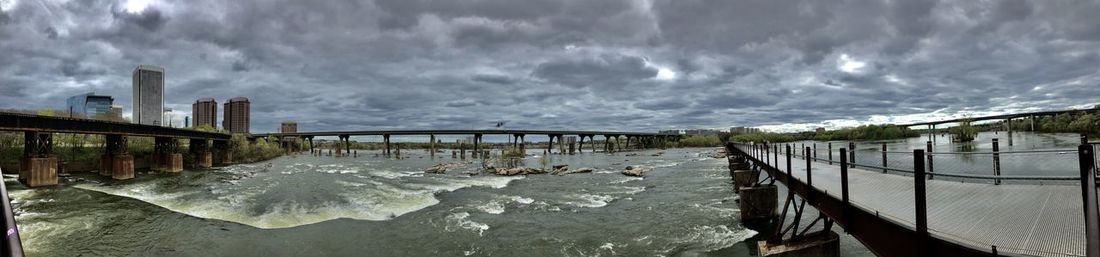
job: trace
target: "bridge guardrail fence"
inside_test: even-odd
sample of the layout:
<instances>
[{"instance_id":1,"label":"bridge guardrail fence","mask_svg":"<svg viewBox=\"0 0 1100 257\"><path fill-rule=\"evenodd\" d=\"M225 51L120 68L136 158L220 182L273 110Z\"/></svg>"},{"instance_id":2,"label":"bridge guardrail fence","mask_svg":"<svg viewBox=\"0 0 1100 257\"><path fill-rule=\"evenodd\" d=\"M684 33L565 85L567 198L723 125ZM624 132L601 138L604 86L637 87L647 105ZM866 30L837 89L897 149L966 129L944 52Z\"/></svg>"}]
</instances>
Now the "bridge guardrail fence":
<instances>
[{"instance_id":1,"label":"bridge guardrail fence","mask_svg":"<svg viewBox=\"0 0 1100 257\"><path fill-rule=\"evenodd\" d=\"M994 151L974 152L951 152L934 150L929 142L924 149L927 177L931 179L944 179L965 182L1003 184L1001 183L1072 184L1079 182L1077 148L1000 151L998 141L993 139ZM848 150L849 167L866 169L909 176L913 175L913 159L911 149L889 149L884 143L868 144L848 143L846 148L855 150ZM810 158L818 162L833 164L839 162L839 147L831 143L796 143L778 143L777 145L789 145L796 149L811 148ZM800 159L805 158L800 150L793 154Z\"/></svg>"}]
</instances>

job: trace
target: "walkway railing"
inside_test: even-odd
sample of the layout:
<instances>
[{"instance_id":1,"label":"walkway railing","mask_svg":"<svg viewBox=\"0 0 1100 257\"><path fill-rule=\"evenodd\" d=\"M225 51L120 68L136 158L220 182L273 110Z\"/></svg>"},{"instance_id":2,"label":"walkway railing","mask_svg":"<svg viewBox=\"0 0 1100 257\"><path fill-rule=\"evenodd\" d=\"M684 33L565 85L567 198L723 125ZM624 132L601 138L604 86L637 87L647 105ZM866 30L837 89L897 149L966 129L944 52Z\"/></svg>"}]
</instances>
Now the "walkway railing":
<instances>
[{"instance_id":1,"label":"walkway railing","mask_svg":"<svg viewBox=\"0 0 1100 257\"><path fill-rule=\"evenodd\" d=\"M1066 183L1080 181L1080 176L1075 171L1079 170L1077 148L1000 151L1000 145L997 139L992 139L993 150L986 152L959 152L935 151L930 141L925 148L925 170L929 179L942 178L950 178L968 182L980 182L984 181L999 184L1006 181L1041 183ZM912 152L889 149L886 143L872 145L851 143L846 146L850 167L858 167L870 170L879 170L885 173L897 173L913 176L913 159ZM794 149L810 148L809 152L798 150L793 155L801 159L809 158L814 161L834 164L840 161L837 149L845 146L835 146L831 143L805 143L793 144L770 144L769 148L761 151L772 152L789 145Z\"/></svg>"},{"instance_id":2,"label":"walkway railing","mask_svg":"<svg viewBox=\"0 0 1100 257\"><path fill-rule=\"evenodd\" d=\"M0 208L2 208L2 214L4 217L4 227L5 235L3 243L5 247L0 253L5 257L19 257L23 256L23 252L19 235L9 198L5 183L0 180L0 200L2 200L2 204L0 204ZM2 170L0 170L0 174L2 174Z\"/></svg>"},{"instance_id":3,"label":"walkway railing","mask_svg":"<svg viewBox=\"0 0 1100 257\"><path fill-rule=\"evenodd\" d=\"M801 176L805 184L795 188L806 186L819 187L811 183L814 176L808 168L813 162L823 162L840 166L840 189L843 202L839 209L842 214L831 214L842 226L855 224L849 220L849 214L857 208L861 211L871 211L867 207L849 201L849 187L848 168L860 167L866 170L904 173L913 177L913 184L900 190L913 192L912 223L906 222L916 234L916 251L928 251L928 242L934 238L929 232L928 201L927 180L933 179L932 175L948 177L990 179L999 184L1001 180L1053 180L1076 181L1080 184L1084 224L1084 257L1100 257L1100 203L1097 188L1100 161L1095 152L1100 146L1083 140L1077 149L1058 149L999 152L995 144L994 152L971 153L934 152L930 155L923 149L916 149L911 152L886 151L885 145L880 152L881 165L859 164L848 160L858 160L855 151L848 151L844 148L837 148L842 155L835 162L830 148L827 158L822 158L809 146L803 147L787 144L730 144L731 153L744 153L757 165L772 166L764 169L772 169L773 179L791 183L791 158L806 160L805 174ZM1073 157L1055 161L1062 162L1070 160L1079 172L1077 176L1025 176L1000 174L1000 163L1007 154L1042 154ZM979 155L987 157L991 163L993 175L963 174L953 172L950 166L939 166L939 171L932 173L936 156L949 156L954 155ZM980 241L937 230L938 237L934 239L963 242L971 247L983 246ZM1052 252L1035 249L1002 248L1017 253L1026 253L1053 256L1075 256L1062 252ZM983 250L998 257L998 246L993 246ZM836 206L815 207L825 212L836 211ZM787 174L782 174L780 154L786 162ZM899 161L891 161L891 154L903 155L909 154L908 158L893 158ZM820 188L812 190L798 189L809 193L825 190ZM915 256L931 256L932 252L922 252ZM907 166L898 165L903 161L911 163ZM874 211L875 218L880 216L879 211ZM955 205L953 212L961 211ZM898 217L892 217L896 221L904 220ZM940 206L940 212L946 206Z\"/></svg>"}]
</instances>

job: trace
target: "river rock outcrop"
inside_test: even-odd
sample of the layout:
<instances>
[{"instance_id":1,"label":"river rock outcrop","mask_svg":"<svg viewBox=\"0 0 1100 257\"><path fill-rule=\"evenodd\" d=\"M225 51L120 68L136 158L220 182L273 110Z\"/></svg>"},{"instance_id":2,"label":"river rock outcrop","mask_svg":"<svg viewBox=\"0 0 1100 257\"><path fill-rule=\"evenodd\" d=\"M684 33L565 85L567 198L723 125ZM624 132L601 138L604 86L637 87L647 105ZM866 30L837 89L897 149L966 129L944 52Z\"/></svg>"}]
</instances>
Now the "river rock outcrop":
<instances>
[{"instance_id":1,"label":"river rock outcrop","mask_svg":"<svg viewBox=\"0 0 1100 257\"><path fill-rule=\"evenodd\" d=\"M443 174L448 170L456 168L460 168L465 166L465 163L458 162L455 162L451 163L442 163L434 165L431 167L425 170L426 173L430 173Z\"/></svg>"},{"instance_id":2,"label":"river rock outcrop","mask_svg":"<svg viewBox=\"0 0 1100 257\"><path fill-rule=\"evenodd\" d=\"M556 175L563 176L562 175L578 173L590 173L594 171L594 169L592 168L587 167L583 167L571 171L567 169L564 169L560 171L556 171L552 174Z\"/></svg>"},{"instance_id":3,"label":"river rock outcrop","mask_svg":"<svg viewBox=\"0 0 1100 257\"><path fill-rule=\"evenodd\" d=\"M629 176L642 177L644 177L644 172L645 174L646 170L640 167L628 166L622 171L622 174Z\"/></svg>"},{"instance_id":4,"label":"river rock outcrop","mask_svg":"<svg viewBox=\"0 0 1100 257\"><path fill-rule=\"evenodd\" d=\"M516 167L514 168L495 169L495 175L508 176L521 175L538 174L542 174L547 172L541 169L537 169L528 167Z\"/></svg>"}]
</instances>

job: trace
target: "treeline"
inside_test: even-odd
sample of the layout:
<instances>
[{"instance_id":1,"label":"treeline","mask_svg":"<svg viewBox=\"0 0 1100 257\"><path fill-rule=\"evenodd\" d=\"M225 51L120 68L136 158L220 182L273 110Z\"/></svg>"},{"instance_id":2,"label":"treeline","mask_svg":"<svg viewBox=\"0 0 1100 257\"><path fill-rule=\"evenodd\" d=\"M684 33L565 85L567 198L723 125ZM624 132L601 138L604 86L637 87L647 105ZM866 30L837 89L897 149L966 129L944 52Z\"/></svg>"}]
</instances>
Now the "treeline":
<instances>
[{"instance_id":1,"label":"treeline","mask_svg":"<svg viewBox=\"0 0 1100 257\"><path fill-rule=\"evenodd\" d=\"M1078 114L1062 114L1054 116L1035 117L1035 130L1039 132L1064 133L1083 133L1093 135L1100 135L1100 110ZM1016 131L1031 131L1031 118L1024 118L1022 119L1017 119L1012 122L1012 129ZM993 126L983 126L988 130L998 130L1005 126L1003 121L994 124ZM1100 108L1099 105L1094 108Z\"/></svg>"},{"instance_id":2,"label":"treeline","mask_svg":"<svg viewBox=\"0 0 1100 257\"><path fill-rule=\"evenodd\" d=\"M786 142L807 140L828 141L851 141L874 140L884 140L899 139L920 136L919 132L903 127L892 125L865 125L853 128L846 128L837 130L818 132L775 133L763 133L741 134L733 135L729 137L729 141L736 142Z\"/></svg>"}]
</instances>

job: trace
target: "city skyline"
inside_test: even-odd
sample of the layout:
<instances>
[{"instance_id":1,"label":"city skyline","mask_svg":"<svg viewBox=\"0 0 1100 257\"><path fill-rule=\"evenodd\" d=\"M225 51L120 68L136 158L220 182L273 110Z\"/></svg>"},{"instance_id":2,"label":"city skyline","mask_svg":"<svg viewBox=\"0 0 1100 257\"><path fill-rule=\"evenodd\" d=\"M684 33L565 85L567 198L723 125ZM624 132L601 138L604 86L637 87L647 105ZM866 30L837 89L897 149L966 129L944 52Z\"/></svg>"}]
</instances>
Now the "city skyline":
<instances>
[{"instance_id":1,"label":"city skyline","mask_svg":"<svg viewBox=\"0 0 1100 257\"><path fill-rule=\"evenodd\" d=\"M127 72L143 62L163 67L172 73L164 78L164 106L185 113L197 98L244 96L252 100L252 132L275 132L282 120L298 120L304 130L333 130L407 128L483 128L504 120L512 128L563 128L571 126L604 129L626 126L643 130L726 128L737 126L792 131L946 119L962 116L1088 107L1097 104L1099 74L1093 67L1100 63L1098 20L1086 18L1100 10L1100 4L1089 2L1038 3L1031 0L969 3L927 1L844 3L794 2L711 2L628 1L589 6L587 2L551 1L522 5L454 2L463 8L438 8L441 4L420 4L403 1L375 1L362 5L294 3L285 11L268 2L236 5L150 1L31 2L0 0L0 35L25 35L0 38L0 50L14 54L0 57L0 101L30 108L63 108L64 98L90 90L112 96L120 103L132 102ZM282 18L331 12L314 20ZM255 25L258 20L270 21L286 31ZM50 51L64 52L57 55L25 54ZM124 106L128 115L135 106Z\"/></svg>"}]
</instances>

